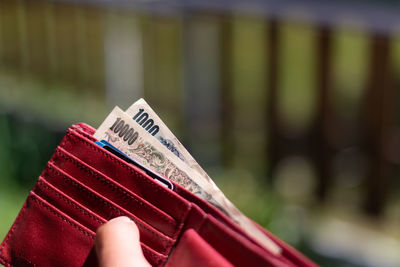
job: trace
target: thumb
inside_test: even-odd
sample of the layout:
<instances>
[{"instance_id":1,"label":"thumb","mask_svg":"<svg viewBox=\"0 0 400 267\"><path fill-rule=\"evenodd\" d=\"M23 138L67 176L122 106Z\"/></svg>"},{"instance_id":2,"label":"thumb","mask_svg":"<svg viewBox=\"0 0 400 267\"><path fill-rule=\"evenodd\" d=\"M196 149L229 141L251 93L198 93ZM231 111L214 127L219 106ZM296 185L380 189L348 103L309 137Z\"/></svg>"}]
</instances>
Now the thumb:
<instances>
[{"instance_id":1,"label":"thumb","mask_svg":"<svg viewBox=\"0 0 400 267\"><path fill-rule=\"evenodd\" d=\"M140 244L139 237L139 231L135 223L127 217L123 216L124 217L118 217L113 219L99 227L96 234L96 239L95 243L97 256L98 256L99 266L104 267L112 266L114 267L125 266L146 267L151 266L144 257Z\"/></svg>"}]
</instances>

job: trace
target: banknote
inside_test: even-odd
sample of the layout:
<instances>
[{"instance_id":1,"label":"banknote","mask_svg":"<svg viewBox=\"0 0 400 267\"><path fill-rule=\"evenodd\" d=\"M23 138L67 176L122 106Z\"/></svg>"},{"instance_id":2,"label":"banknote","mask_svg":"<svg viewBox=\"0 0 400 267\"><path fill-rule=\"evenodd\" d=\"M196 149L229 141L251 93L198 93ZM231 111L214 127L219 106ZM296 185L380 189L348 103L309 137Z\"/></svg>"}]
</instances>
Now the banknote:
<instances>
[{"instance_id":1,"label":"banknote","mask_svg":"<svg viewBox=\"0 0 400 267\"><path fill-rule=\"evenodd\" d=\"M94 137L100 140L105 140L130 157L152 170L157 172L187 189L199 197L207 201L222 211L243 228L247 233L258 241L267 249L274 254L280 254L280 248L272 241L232 204L216 186L205 178L197 171L192 168L172 151L156 139L154 135L149 131L155 124L148 128L137 124L130 116L116 106L96 131Z\"/></svg>"},{"instance_id":2,"label":"banknote","mask_svg":"<svg viewBox=\"0 0 400 267\"><path fill-rule=\"evenodd\" d=\"M161 174L169 179L182 185L190 191L208 201L211 201L211 194L201 189L208 185L202 184L201 179L196 183L189 176L193 177L197 175L183 162L178 160L172 160L175 156L172 152L167 149L158 142L154 142L153 137L146 132L143 128L137 126L129 116L123 111L119 107L115 107L106 119L97 130L94 137L100 140L105 140L130 157L139 162L144 166L153 170Z\"/></svg>"}]
</instances>

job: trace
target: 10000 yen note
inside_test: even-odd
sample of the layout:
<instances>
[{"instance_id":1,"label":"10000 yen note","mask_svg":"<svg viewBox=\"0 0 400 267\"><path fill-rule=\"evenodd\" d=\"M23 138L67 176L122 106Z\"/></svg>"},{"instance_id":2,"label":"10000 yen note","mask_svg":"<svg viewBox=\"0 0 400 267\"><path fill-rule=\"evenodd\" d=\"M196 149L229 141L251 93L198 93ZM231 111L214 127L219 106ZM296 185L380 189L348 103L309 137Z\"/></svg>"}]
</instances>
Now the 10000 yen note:
<instances>
[{"instance_id":1,"label":"10000 yen note","mask_svg":"<svg viewBox=\"0 0 400 267\"><path fill-rule=\"evenodd\" d=\"M207 201L222 211L230 217L244 229L247 233L258 241L267 249L275 254L280 254L280 248L263 233L227 199L219 189L216 189L214 185L208 182L204 177L181 160L172 152L159 142L144 128L140 126L127 114L116 106L106 119L97 130L94 137L100 140L106 140L127 155L141 163L148 168L161 174L173 181L179 184L199 197Z\"/></svg>"},{"instance_id":2,"label":"10000 yen note","mask_svg":"<svg viewBox=\"0 0 400 267\"><path fill-rule=\"evenodd\" d=\"M214 192L213 195L218 195L220 200L224 204L215 205L217 203L212 203L218 208L220 209L246 230L253 233L249 235L257 235L262 237L253 237L266 245L265 246L269 248L273 247L273 251L281 250L269 242L264 240L265 234L260 234L258 229L254 229L254 224L245 216L229 201L218 187L192 156L175 136L144 99L139 99L128 108L126 112L138 126L143 128L151 135L155 137L160 143L174 154L191 168L200 174L199 178L203 180L203 182L209 184L208 188L212 187Z\"/></svg>"},{"instance_id":3,"label":"10000 yen note","mask_svg":"<svg viewBox=\"0 0 400 267\"><path fill-rule=\"evenodd\" d=\"M207 200L211 199L211 195L202 189L203 184L195 183L189 176L193 171L182 162L178 160L176 161L170 160L175 157L170 151L157 142L153 141L145 130L135 125L131 118L123 111L119 107L115 107L106 119L97 130L94 137L100 140L105 140L135 160L139 162L144 166L163 175L171 180L180 184L195 194Z\"/></svg>"}]
</instances>

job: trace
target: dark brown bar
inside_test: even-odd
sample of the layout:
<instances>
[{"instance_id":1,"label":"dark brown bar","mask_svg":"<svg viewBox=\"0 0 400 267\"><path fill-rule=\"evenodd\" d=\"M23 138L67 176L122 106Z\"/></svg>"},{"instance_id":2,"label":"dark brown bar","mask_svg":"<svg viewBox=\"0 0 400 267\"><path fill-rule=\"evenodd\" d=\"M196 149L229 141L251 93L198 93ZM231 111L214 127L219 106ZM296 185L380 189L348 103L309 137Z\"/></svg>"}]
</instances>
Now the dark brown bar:
<instances>
[{"instance_id":1,"label":"dark brown bar","mask_svg":"<svg viewBox=\"0 0 400 267\"><path fill-rule=\"evenodd\" d=\"M323 26L317 29L316 43L316 51L317 55L316 60L316 83L317 97L316 114L314 127L310 141L313 157L316 167L318 182L317 180L316 195L319 201L324 201L332 183L331 168L331 162L332 154L329 143L329 137L332 133L330 129L332 122L332 106L331 108L332 94L332 32L330 28L324 27Z\"/></svg>"},{"instance_id":2,"label":"dark brown bar","mask_svg":"<svg viewBox=\"0 0 400 267\"><path fill-rule=\"evenodd\" d=\"M365 211L369 214L378 216L382 214L388 197L390 178L392 174L392 167L386 156L389 147L390 135L393 131L395 111L395 93L390 58L390 39L387 35L372 34L370 41L370 55L369 70L366 91L366 100L363 120L364 126L364 148L367 154L368 161L367 166L368 170L366 180L366 193L364 205Z\"/></svg>"},{"instance_id":3,"label":"dark brown bar","mask_svg":"<svg viewBox=\"0 0 400 267\"><path fill-rule=\"evenodd\" d=\"M267 32L268 48L266 55L267 57L267 88L268 92L267 97L267 128L268 138L267 147L268 167L267 176L271 181L274 175L273 171L281 156L280 154L278 142L279 142L279 129L278 106L278 78L280 65L279 62L279 40L280 36L279 31L279 22L274 19L268 22Z\"/></svg>"}]
</instances>

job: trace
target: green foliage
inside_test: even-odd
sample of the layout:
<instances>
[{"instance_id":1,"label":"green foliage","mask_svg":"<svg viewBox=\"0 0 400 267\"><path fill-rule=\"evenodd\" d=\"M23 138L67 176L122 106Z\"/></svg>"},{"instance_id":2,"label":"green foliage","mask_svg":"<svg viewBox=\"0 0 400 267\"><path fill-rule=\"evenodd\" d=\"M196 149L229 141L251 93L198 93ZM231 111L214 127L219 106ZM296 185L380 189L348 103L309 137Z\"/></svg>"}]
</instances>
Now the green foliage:
<instances>
[{"instance_id":1,"label":"green foliage","mask_svg":"<svg viewBox=\"0 0 400 267\"><path fill-rule=\"evenodd\" d=\"M10 228L23 204L28 194L29 190L28 188L15 185L11 185L11 183L5 184L2 180L0 190L0 216L1 220L0 227L0 240L3 240L5 236ZM1 179L7 180L9 177L2 176Z\"/></svg>"},{"instance_id":2,"label":"green foliage","mask_svg":"<svg viewBox=\"0 0 400 267\"><path fill-rule=\"evenodd\" d=\"M2 218L0 225L0 239L3 238L10 227L30 190L51 156L57 144L61 141L62 133L47 127L45 123L41 122L29 121L18 115L0 114L0 186L0 218Z\"/></svg>"}]
</instances>

